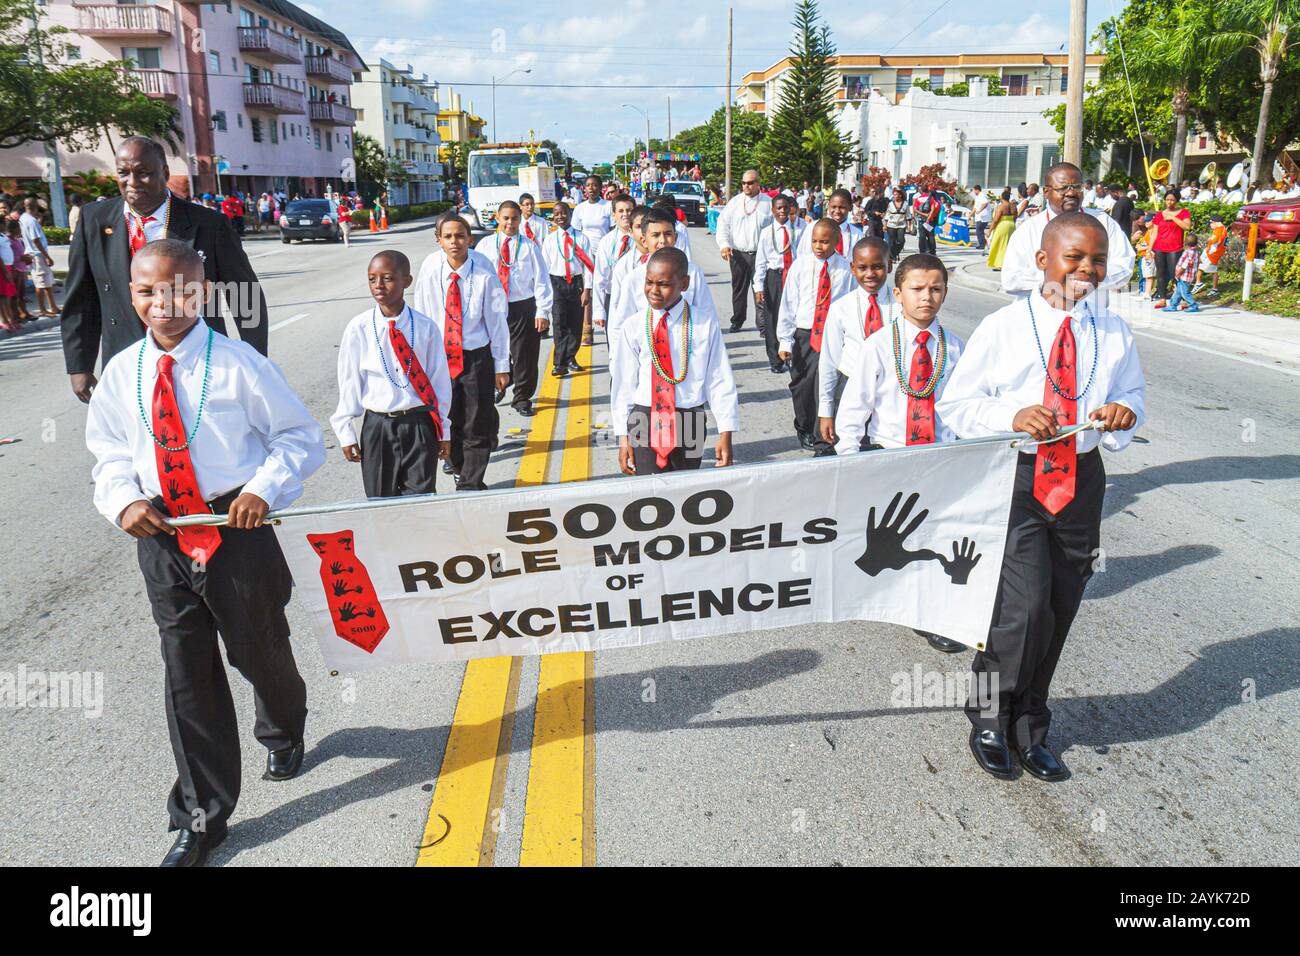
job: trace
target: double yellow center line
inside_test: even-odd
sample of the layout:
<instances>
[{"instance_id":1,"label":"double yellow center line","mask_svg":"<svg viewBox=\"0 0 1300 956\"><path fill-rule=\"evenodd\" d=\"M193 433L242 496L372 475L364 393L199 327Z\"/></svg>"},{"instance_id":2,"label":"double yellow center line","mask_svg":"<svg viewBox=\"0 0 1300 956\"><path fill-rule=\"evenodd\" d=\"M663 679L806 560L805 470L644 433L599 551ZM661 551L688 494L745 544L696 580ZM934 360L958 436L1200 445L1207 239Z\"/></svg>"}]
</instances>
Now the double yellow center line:
<instances>
[{"instance_id":1,"label":"double yellow center line","mask_svg":"<svg viewBox=\"0 0 1300 956\"><path fill-rule=\"evenodd\" d=\"M520 657L496 657L468 662L418 854L416 866L492 866L497 836L507 820L504 795L522 665ZM594 731L591 653L562 653L541 656L520 859L520 865L563 866L595 864L594 816ZM560 481L584 481L591 475L592 383L590 347L579 351L579 362L589 370L570 377ZM537 413L521 460L516 487L536 486L545 483L560 410L561 379L545 374L536 404Z\"/></svg>"}]
</instances>

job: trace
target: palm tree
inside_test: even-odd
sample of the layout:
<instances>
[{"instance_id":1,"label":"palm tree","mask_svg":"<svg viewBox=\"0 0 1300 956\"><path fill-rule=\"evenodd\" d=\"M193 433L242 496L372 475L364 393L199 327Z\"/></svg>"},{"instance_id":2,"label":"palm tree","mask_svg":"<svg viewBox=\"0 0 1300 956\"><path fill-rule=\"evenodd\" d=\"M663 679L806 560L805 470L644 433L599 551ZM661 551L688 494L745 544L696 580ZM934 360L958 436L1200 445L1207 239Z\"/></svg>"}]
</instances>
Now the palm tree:
<instances>
[{"instance_id":1,"label":"palm tree","mask_svg":"<svg viewBox=\"0 0 1300 956\"><path fill-rule=\"evenodd\" d=\"M1140 32L1140 48L1148 55L1131 59L1128 64L1135 82L1172 89L1171 107L1175 120L1175 128L1169 157L1171 166L1168 181L1175 184L1182 180L1189 118L1192 105L1191 91L1199 85L1199 76L1205 61L1208 41L1214 33L1209 5L1193 1L1181 3L1171 14L1173 19L1148 25Z\"/></svg>"},{"instance_id":2,"label":"palm tree","mask_svg":"<svg viewBox=\"0 0 1300 956\"><path fill-rule=\"evenodd\" d=\"M1300 22L1300 3L1295 0L1235 0L1224 8L1224 25L1231 29L1216 31L1208 46L1213 53L1230 55L1250 48L1258 57L1261 83L1263 87L1253 151L1250 176L1253 181L1265 183L1264 150L1273 88L1283 62L1300 44L1300 38L1292 39L1292 26Z\"/></svg>"},{"instance_id":3,"label":"palm tree","mask_svg":"<svg viewBox=\"0 0 1300 956\"><path fill-rule=\"evenodd\" d=\"M802 133L802 144L804 149L818 158L820 170L820 187L824 192L825 168L827 158L835 153L841 144L837 131L825 120L820 120Z\"/></svg>"}]
</instances>

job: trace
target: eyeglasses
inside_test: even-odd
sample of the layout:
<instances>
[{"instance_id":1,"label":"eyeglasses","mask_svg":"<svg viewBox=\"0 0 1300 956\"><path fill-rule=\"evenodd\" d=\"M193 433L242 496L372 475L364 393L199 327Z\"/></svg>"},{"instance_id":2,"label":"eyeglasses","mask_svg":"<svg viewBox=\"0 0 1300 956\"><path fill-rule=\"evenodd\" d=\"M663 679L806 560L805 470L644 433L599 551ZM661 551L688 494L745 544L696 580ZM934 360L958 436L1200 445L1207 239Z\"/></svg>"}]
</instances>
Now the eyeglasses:
<instances>
[{"instance_id":1,"label":"eyeglasses","mask_svg":"<svg viewBox=\"0 0 1300 956\"><path fill-rule=\"evenodd\" d=\"M759 185L759 182L756 180L742 180L742 185L747 186L754 186Z\"/></svg>"},{"instance_id":2,"label":"eyeglasses","mask_svg":"<svg viewBox=\"0 0 1300 956\"><path fill-rule=\"evenodd\" d=\"M1069 193L1075 193L1081 195L1085 192L1082 184L1075 183L1057 187L1048 186L1046 188L1056 192L1064 194Z\"/></svg>"}]
</instances>

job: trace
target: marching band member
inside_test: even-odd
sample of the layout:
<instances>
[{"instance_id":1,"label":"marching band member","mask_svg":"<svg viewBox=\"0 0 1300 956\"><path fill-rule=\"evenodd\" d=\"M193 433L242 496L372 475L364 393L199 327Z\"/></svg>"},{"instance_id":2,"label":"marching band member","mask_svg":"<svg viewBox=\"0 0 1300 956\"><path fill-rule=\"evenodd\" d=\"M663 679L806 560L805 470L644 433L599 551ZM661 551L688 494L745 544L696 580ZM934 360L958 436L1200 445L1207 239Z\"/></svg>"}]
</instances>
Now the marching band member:
<instances>
[{"instance_id":1,"label":"marching band member","mask_svg":"<svg viewBox=\"0 0 1300 956\"><path fill-rule=\"evenodd\" d=\"M386 249L375 255L368 265L368 284L376 305L353 318L345 328L338 353L339 402L330 422L346 461L361 463L364 490L368 499L434 493L438 459L446 460L450 453L450 417L452 388L443 341L436 322L408 307L403 296L412 283L409 260L403 253ZM355 427L355 419L364 416L359 441Z\"/></svg>"},{"instance_id":2,"label":"marching band member","mask_svg":"<svg viewBox=\"0 0 1300 956\"><path fill-rule=\"evenodd\" d=\"M1056 215L1047 223L1035 263L1045 277L1039 289L984 318L974 333L935 411L961 438L1025 431L1037 442L1046 442L1074 423L1097 422L1102 434L1088 429L1056 443L1025 446L1019 454L1001 577L985 649L974 657L972 693L966 712L971 722L970 747L979 767L998 778L1013 776L1012 750L1027 773L1044 780L1062 780L1069 771L1046 744L1051 715L1048 704L1051 679L1092 571L1099 541L1106 479L1098 444L1114 452L1125 448L1144 419L1145 382L1132 331L1118 315L1097 303L1093 292L1106 281L1110 243L1107 229L1095 216L1078 212ZM986 688L997 692L993 711L983 710L977 704L976 683L991 678Z\"/></svg>"},{"instance_id":3,"label":"marching band member","mask_svg":"<svg viewBox=\"0 0 1300 956\"><path fill-rule=\"evenodd\" d=\"M651 254L644 273L643 308L628 317L619 330L620 344L611 350L611 404L614 429L620 443L619 462L623 473L640 475L699 468L706 437L705 405L712 411L720 432L715 452L718 468L732 464L732 437L738 426L738 402L735 384L716 315L696 312L685 295L691 281L686 256L668 245Z\"/></svg>"},{"instance_id":4,"label":"marching band member","mask_svg":"<svg viewBox=\"0 0 1300 956\"><path fill-rule=\"evenodd\" d=\"M779 357L777 326L783 289L802 237L807 228L803 220L794 215L794 204L792 198L779 193L771 202L773 221L760 231L755 259L753 289L757 302L761 308L760 318L770 369L774 373L790 371Z\"/></svg>"},{"instance_id":5,"label":"marching band member","mask_svg":"<svg viewBox=\"0 0 1300 956\"><path fill-rule=\"evenodd\" d=\"M137 539L137 557L160 636L165 673L167 722L178 774L167 801L170 830L180 832L163 866L197 866L225 837L241 786L240 730L217 639L219 633L230 661L253 686L257 716L254 733L268 752L264 780L289 780L302 768L307 689L294 661L285 612L293 582L273 529L262 522L269 511L286 507L301 495L304 481L325 461L322 431L277 367L245 342L232 340L200 321L209 287L200 255L182 239L160 239L143 245L132 257L130 294L146 337L109 360L90 401L85 443L97 460L93 470L95 506L106 519ZM171 527L168 517L226 512L228 526Z\"/></svg>"}]
</instances>

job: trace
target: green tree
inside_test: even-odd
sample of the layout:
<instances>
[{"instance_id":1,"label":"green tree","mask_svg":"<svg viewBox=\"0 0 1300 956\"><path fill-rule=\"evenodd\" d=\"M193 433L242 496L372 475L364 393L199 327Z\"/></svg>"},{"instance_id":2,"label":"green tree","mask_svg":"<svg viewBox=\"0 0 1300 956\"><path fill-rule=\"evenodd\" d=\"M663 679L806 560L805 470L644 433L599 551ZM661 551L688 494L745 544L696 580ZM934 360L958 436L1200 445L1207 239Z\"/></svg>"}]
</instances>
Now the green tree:
<instances>
[{"instance_id":1,"label":"green tree","mask_svg":"<svg viewBox=\"0 0 1300 956\"><path fill-rule=\"evenodd\" d=\"M387 158L381 145L375 138L363 133L355 133L353 140L353 154L358 182L380 185L385 181L387 167Z\"/></svg>"},{"instance_id":2,"label":"green tree","mask_svg":"<svg viewBox=\"0 0 1300 956\"><path fill-rule=\"evenodd\" d=\"M0 0L0 150L54 139L71 151L94 149L102 136L110 140L114 130L122 136L137 134L161 140L177 151L181 138L175 109L163 101L149 98L132 83L130 62L69 63L66 59L65 28L46 24L33 26L34 0Z\"/></svg>"},{"instance_id":3,"label":"green tree","mask_svg":"<svg viewBox=\"0 0 1300 956\"><path fill-rule=\"evenodd\" d=\"M805 150L817 158L819 166L819 189L825 190L825 164L828 157L833 156L839 145L839 137L835 129L827 121L819 121L803 132L802 143Z\"/></svg>"},{"instance_id":4,"label":"green tree","mask_svg":"<svg viewBox=\"0 0 1300 956\"><path fill-rule=\"evenodd\" d=\"M778 183L793 184L817 178L822 161L805 147L803 135L821 121L833 128L833 94L838 80L831 63L835 48L828 26L821 23L816 0L798 0L793 23L794 35L790 50L791 65L782 86L776 111L760 149L762 164ZM834 147L824 159L835 172L850 165L856 158L853 140L836 134Z\"/></svg>"},{"instance_id":5,"label":"green tree","mask_svg":"<svg viewBox=\"0 0 1300 956\"><path fill-rule=\"evenodd\" d=\"M938 96L969 97L969 81L961 80L938 90L931 90ZM1002 86L1000 77L996 75L981 75L988 80L987 89L987 95L991 97L1008 95L1006 91ZM913 81L915 85L923 81ZM924 81L928 90L928 81Z\"/></svg>"},{"instance_id":6,"label":"green tree","mask_svg":"<svg viewBox=\"0 0 1300 956\"><path fill-rule=\"evenodd\" d=\"M706 123L680 131L672 140L671 149L675 151L701 154L700 167L706 178L716 182L721 180L725 171L725 107L719 107ZM760 157L762 143L768 131L767 123L761 115L745 111L732 111L732 162L733 176L750 168L756 168L765 179L767 174Z\"/></svg>"}]
</instances>

